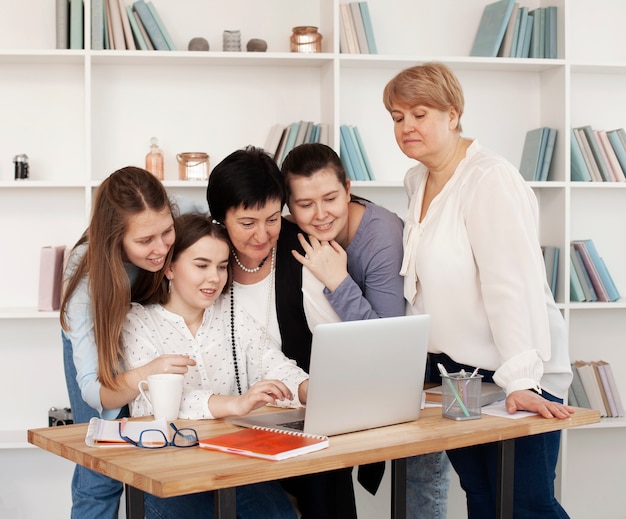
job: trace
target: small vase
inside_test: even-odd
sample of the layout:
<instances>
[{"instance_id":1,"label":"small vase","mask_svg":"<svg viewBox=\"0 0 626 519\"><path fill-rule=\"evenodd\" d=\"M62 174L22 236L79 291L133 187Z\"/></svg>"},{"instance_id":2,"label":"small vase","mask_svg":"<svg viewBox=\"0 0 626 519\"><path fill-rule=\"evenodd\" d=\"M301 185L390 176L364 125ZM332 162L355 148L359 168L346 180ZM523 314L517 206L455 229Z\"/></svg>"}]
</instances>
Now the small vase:
<instances>
[{"instance_id":1,"label":"small vase","mask_svg":"<svg viewBox=\"0 0 626 519\"><path fill-rule=\"evenodd\" d=\"M292 33L290 41L290 48L291 52L310 53L320 53L321 49L322 35L318 32L318 28L313 26L297 26L292 29Z\"/></svg>"}]
</instances>

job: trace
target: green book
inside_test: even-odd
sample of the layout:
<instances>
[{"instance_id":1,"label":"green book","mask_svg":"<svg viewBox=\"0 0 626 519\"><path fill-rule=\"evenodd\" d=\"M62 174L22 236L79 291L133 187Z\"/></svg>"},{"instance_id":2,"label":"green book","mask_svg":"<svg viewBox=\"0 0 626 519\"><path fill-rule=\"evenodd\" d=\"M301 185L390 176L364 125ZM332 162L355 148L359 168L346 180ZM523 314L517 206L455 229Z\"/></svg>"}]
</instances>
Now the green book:
<instances>
[{"instance_id":1,"label":"green book","mask_svg":"<svg viewBox=\"0 0 626 519\"><path fill-rule=\"evenodd\" d=\"M491 4L485 6L471 51L469 56L482 57L497 57L510 18L514 7L514 0L500 0Z\"/></svg>"}]
</instances>

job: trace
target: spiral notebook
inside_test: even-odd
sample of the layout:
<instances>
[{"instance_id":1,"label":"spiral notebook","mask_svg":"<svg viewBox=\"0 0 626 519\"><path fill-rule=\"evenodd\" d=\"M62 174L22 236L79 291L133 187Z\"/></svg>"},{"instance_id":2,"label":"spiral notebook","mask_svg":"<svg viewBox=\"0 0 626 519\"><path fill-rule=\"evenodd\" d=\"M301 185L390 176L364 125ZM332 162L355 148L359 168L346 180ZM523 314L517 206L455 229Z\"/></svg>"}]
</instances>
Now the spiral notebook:
<instances>
[{"instance_id":1,"label":"spiral notebook","mask_svg":"<svg viewBox=\"0 0 626 519\"><path fill-rule=\"evenodd\" d=\"M234 432L200 440L199 446L203 448L271 460L281 460L327 448L329 444L328 438L324 436L313 435L295 431L291 432L258 427L244 429Z\"/></svg>"},{"instance_id":2,"label":"spiral notebook","mask_svg":"<svg viewBox=\"0 0 626 519\"><path fill-rule=\"evenodd\" d=\"M311 356L307 408L228 418L229 423L246 427L259 426L282 430L301 430L306 433L329 436L389 425L418 419L421 406L430 321L430 315L415 315L355 321L327 323L314 327Z\"/></svg>"}]
</instances>

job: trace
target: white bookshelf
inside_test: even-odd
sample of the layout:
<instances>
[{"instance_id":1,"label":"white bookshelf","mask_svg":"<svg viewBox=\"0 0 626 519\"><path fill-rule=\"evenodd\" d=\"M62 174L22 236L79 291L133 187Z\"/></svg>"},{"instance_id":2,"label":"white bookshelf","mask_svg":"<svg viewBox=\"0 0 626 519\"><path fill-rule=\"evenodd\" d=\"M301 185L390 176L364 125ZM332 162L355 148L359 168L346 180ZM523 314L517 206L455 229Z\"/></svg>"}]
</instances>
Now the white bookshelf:
<instances>
[{"instance_id":1,"label":"white bookshelf","mask_svg":"<svg viewBox=\"0 0 626 519\"><path fill-rule=\"evenodd\" d=\"M54 2L46 0L0 4L0 235L3 245L0 268L5 275L0 293L0 351L4 366L11 366L2 377L2 405L7 417L0 426L0 453L22 452L24 430L46 425L48 407L68 405L63 373L58 313L36 312L40 247L46 245L73 244L87 225L94 191L107 174L127 164L142 165L152 135L157 137L165 155L165 184L168 190L204 202L205 183L179 181L175 154L185 151L206 151L212 167L231 151L248 144L262 145L272 124L305 120L328 123L333 147L339 149L339 125L352 123L360 129L377 181L354 183L355 191L403 215L406 202L401 180L412 162L402 155L394 141L391 120L381 102L383 86L395 73L418 62L443 60L458 74L466 93L465 133L519 165L526 131L543 125L558 128L551 181L531 184L541 205L541 242L562 248L556 300L569 328L571 359L606 360L616 367L626 364L626 351L620 341L626 332L626 303L569 303L568 245L571 239L593 238L621 292L626 295L626 238L618 230L626 217L626 184L573 183L569 181L569 127L589 124L598 129L626 128L626 105L620 102L626 87L626 52L621 29L626 7L622 0L569 0L521 1L527 7L558 5L558 60L468 57L484 5L491 0L368 0L379 55L339 54L339 0L229 0L153 0L179 50L170 52L55 50ZM572 518L619 517L621 499L610 485L626 483L626 454L621 446L626 420L605 418L598 426L571 430L563 435L560 482L562 501ZM292 26L316 25L323 36L322 54L308 55L288 52ZM225 29L241 29L242 48L251 37L268 41L268 53L222 53L222 34ZM12 156L25 152L30 158L30 180L14 182ZM209 40L210 52L186 52L188 40L199 35ZM610 459L595 478L584 467L587 460ZM90 1L85 2L85 41L90 42ZM626 377L617 377L622 396L626 398ZM590 492L601 498L587 505Z\"/></svg>"}]
</instances>

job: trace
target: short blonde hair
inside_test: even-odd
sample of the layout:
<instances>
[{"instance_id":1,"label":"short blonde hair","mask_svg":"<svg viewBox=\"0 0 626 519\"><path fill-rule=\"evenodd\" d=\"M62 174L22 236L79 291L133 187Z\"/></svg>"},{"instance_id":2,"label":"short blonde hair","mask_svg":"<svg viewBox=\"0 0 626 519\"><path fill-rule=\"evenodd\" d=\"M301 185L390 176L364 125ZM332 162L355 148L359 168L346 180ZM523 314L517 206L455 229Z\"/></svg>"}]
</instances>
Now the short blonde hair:
<instances>
[{"instance_id":1,"label":"short blonde hair","mask_svg":"<svg viewBox=\"0 0 626 519\"><path fill-rule=\"evenodd\" d=\"M388 82L383 93L383 102L387 110L391 112L394 105L416 106L420 105L444 111L453 108L458 112L459 122L457 131L462 132L461 119L464 109L464 97L462 88L458 79L449 67L443 64L432 62L404 69Z\"/></svg>"}]
</instances>

